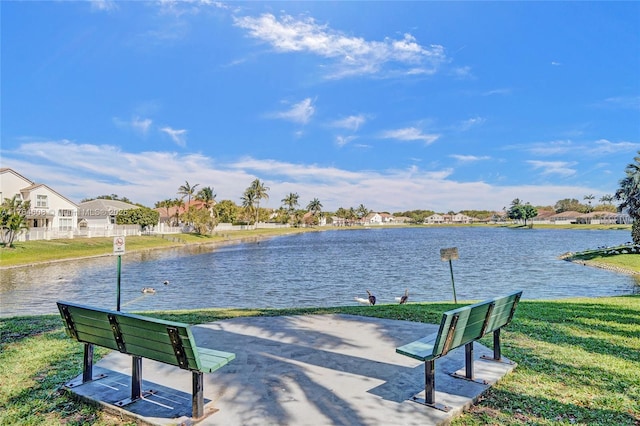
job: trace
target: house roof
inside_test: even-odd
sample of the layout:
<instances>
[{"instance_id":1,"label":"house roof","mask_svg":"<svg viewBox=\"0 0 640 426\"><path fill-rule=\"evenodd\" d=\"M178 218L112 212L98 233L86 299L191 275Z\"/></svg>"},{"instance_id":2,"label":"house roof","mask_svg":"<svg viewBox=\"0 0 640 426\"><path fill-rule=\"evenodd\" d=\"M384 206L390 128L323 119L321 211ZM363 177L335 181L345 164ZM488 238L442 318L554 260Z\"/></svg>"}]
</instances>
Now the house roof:
<instances>
[{"instance_id":1,"label":"house roof","mask_svg":"<svg viewBox=\"0 0 640 426\"><path fill-rule=\"evenodd\" d=\"M138 206L118 200L98 199L83 202L78 205L80 217L85 216L84 212L91 211L92 213L88 216L104 216L112 213L114 214L119 211L138 208ZM104 215L99 215L95 212L104 212Z\"/></svg>"}]
</instances>

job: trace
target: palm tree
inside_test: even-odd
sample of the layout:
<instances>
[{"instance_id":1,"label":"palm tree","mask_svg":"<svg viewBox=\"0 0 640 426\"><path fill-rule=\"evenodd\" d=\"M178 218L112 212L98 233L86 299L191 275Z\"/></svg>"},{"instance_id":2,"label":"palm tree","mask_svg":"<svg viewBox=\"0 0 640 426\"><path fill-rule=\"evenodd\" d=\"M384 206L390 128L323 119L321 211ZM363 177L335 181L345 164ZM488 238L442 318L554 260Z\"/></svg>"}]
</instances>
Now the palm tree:
<instances>
[{"instance_id":1,"label":"palm tree","mask_svg":"<svg viewBox=\"0 0 640 426\"><path fill-rule=\"evenodd\" d=\"M187 182L189 181L185 181L185 185L180 186L177 193L182 196L182 200L183 199L188 196L188 201L187 205L189 205L192 197L196 194L196 189L199 185L200 184L196 184L192 186Z\"/></svg>"},{"instance_id":2,"label":"palm tree","mask_svg":"<svg viewBox=\"0 0 640 426\"><path fill-rule=\"evenodd\" d=\"M299 204L299 195L296 193L291 192L284 198L280 201L288 208L289 213L292 213Z\"/></svg>"},{"instance_id":3,"label":"palm tree","mask_svg":"<svg viewBox=\"0 0 640 426\"><path fill-rule=\"evenodd\" d=\"M209 210L217 203L215 199L216 195L213 191L213 188L208 186L201 189L196 195L196 199L203 202L204 207Z\"/></svg>"},{"instance_id":4,"label":"palm tree","mask_svg":"<svg viewBox=\"0 0 640 426\"><path fill-rule=\"evenodd\" d=\"M601 203L610 205L613 201L613 196L609 194L604 194L599 200Z\"/></svg>"},{"instance_id":5,"label":"palm tree","mask_svg":"<svg viewBox=\"0 0 640 426\"><path fill-rule=\"evenodd\" d=\"M626 209L633 221L632 230L632 238L635 244L640 244L640 160L640 156L635 156L634 163L628 164L625 170L626 177L620 180L619 187L614 196L616 200L620 200L621 202L617 209L620 211Z\"/></svg>"},{"instance_id":6,"label":"palm tree","mask_svg":"<svg viewBox=\"0 0 640 426\"><path fill-rule=\"evenodd\" d=\"M360 204L358 208L356 209L356 213L359 219L361 219L368 215L370 212L370 210L366 208L363 204Z\"/></svg>"},{"instance_id":7,"label":"palm tree","mask_svg":"<svg viewBox=\"0 0 640 426\"><path fill-rule=\"evenodd\" d=\"M270 188L265 186L259 179L255 179L247 190L248 191L252 192L253 196L253 200L255 204L255 213L256 217L255 222L256 228L258 221L259 217L260 201L262 199L268 199L269 197L267 192Z\"/></svg>"},{"instance_id":8,"label":"palm tree","mask_svg":"<svg viewBox=\"0 0 640 426\"><path fill-rule=\"evenodd\" d=\"M589 205L588 210L591 211L591 201L595 199L595 196L593 194L589 194L584 196L584 200L587 200Z\"/></svg>"},{"instance_id":9,"label":"palm tree","mask_svg":"<svg viewBox=\"0 0 640 426\"><path fill-rule=\"evenodd\" d=\"M242 207L244 208L246 213L249 218L253 218L253 210L255 207L255 193L250 189L252 188L247 188L241 198L242 203ZM257 226L257 221L256 224Z\"/></svg>"},{"instance_id":10,"label":"palm tree","mask_svg":"<svg viewBox=\"0 0 640 426\"><path fill-rule=\"evenodd\" d=\"M315 198L307 205L307 210L310 211L316 217L317 213L321 212L322 207L323 207L319 199Z\"/></svg>"}]
</instances>

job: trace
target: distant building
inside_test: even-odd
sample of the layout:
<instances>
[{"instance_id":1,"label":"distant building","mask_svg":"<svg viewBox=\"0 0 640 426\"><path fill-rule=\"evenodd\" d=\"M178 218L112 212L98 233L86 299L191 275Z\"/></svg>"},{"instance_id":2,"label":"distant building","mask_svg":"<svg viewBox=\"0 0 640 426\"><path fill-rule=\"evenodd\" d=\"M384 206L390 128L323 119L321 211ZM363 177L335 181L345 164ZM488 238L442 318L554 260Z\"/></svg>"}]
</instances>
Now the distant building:
<instances>
[{"instance_id":1,"label":"distant building","mask_svg":"<svg viewBox=\"0 0 640 426\"><path fill-rule=\"evenodd\" d=\"M119 211L139 208L138 206L118 200L98 199L89 201L83 202L78 205L78 222L80 228L88 228L113 229L116 224L116 217Z\"/></svg>"}]
</instances>

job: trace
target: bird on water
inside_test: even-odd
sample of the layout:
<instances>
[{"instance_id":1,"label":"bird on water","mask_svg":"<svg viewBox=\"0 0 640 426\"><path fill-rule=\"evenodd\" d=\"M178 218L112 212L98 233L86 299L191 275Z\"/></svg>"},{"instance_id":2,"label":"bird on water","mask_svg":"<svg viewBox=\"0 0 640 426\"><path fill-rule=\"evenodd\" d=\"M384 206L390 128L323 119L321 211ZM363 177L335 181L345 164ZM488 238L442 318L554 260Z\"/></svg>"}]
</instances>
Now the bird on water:
<instances>
[{"instance_id":1,"label":"bird on water","mask_svg":"<svg viewBox=\"0 0 640 426\"><path fill-rule=\"evenodd\" d=\"M148 294L152 294L156 292L156 290L154 288L150 287L143 287L141 292L144 293Z\"/></svg>"}]
</instances>

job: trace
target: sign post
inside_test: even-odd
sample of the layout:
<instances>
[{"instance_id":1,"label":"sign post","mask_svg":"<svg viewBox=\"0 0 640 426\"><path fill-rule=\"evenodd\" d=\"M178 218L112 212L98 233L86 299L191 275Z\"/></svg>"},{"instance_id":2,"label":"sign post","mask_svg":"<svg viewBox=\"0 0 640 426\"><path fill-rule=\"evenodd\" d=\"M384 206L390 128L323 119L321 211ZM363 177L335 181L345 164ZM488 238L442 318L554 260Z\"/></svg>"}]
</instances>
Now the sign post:
<instances>
[{"instance_id":1,"label":"sign post","mask_svg":"<svg viewBox=\"0 0 640 426\"><path fill-rule=\"evenodd\" d=\"M454 303L457 304L457 300L455 287L453 271L452 266L452 260L456 260L460 258L459 257L457 246L452 248L444 248L440 250L441 260L444 261L449 261L450 270L454 299Z\"/></svg>"},{"instance_id":2,"label":"sign post","mask_svg":"<svg viewBox=\"0 0 640 426\"><path fill-rule=\"evenodd\" d=\"M117 287L116 291L117 301L117 311L120 311L121 302L121 258L125 251L125 236L120 236L118 237L114 237L113 246L113 251L114 255L117 255Z\"/></svg>"}]
</instances>

